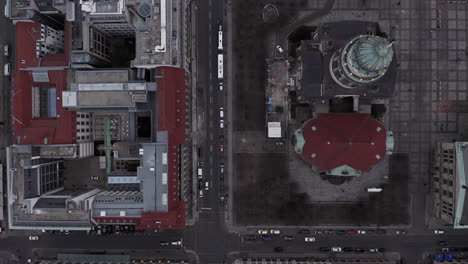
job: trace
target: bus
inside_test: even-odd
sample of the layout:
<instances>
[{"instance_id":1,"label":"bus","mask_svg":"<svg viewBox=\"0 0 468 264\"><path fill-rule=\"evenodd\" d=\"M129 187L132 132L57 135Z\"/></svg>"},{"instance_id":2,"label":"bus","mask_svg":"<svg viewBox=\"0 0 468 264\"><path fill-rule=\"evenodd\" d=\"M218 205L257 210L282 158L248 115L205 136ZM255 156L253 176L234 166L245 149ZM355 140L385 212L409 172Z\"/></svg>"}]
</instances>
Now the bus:
<instances>
[{"instance_id":1,"label":"bus","mask_svg":"<svg viewBox=\"0 0 468 264\"><path fill-rule=\"evenodd\" d=\"M218 79L223 79L223 54L218 54Z\"/></svg>"}]
</instances>

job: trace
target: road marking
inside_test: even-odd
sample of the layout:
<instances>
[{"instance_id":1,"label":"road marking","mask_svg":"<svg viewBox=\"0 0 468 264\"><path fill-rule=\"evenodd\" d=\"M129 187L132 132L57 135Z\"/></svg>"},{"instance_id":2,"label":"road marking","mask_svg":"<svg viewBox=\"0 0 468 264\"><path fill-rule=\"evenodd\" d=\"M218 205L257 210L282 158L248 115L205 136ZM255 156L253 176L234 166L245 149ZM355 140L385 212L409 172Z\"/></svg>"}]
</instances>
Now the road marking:
<instances>
[{"instance_id":1,"label":"road marking","mask_svg":"<svg viewBox=\"0 0 468 264\"><path fill-rule=\"evenodd\" d=\"M210 133L210 140L213 140L214 139L213 134L214 133Z\"/></svg>"},{"instance_id":2,"label":"road marking","mask_svg":"<svg viewBox=\"0 0 468 264\"><path fill-rule=\"evenodd\" d=\"M210 145L210 150L212 153L213 149L213 145Z\"/></svg>"},{"instance_id":3,"label":"road marking","mask_svg":"<svg viewBox=\"0 0 468 264\"><path fill-rule=\"evenodd\" d=\"M210 103L213 103L213 98L214 97L210 96Z\"/></svg>"},{"instance_id":4,"label":"road marking","mask_svg":"<svg viewBox=\"0 0 468 264\"><path fill-rule=\"evenodd\" d=\"M213 75L211 71L209 75L210 81L213 79ZM211 68L211 62L210 64L210 70Z\"/></svg>"},{"instance_id":5,"label":"road marking","mask_svg":"<svg viewBox=\"0 0 468 264\"><path fill-rule=\"evenodd\" d=\"M213 123L211 119L209 123L211 129L213 127Z\"/></svg>"},{"instance_id":6,"label":"road marking","mask_svg":"<svg viewBox=\"0 0 468 264\"><path fill-rule=\"evenodd\" d=\"M210 110L210 116L214 115L213 114L213 110L211 108Z\"/></svg>"}]
</instances>

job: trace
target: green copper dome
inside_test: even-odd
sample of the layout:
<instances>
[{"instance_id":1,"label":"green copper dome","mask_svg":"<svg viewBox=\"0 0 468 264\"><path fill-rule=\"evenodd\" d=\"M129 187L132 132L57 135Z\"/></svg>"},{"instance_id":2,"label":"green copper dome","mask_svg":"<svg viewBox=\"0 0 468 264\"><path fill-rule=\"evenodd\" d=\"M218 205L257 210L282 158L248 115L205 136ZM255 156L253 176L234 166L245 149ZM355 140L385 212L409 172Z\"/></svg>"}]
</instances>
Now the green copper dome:
<instances>
[{"instance_id":1,"label":"green copper dome","mask_svg":"<svg viewBox=\"0 0 468 264\"><path fill-rule=\"evenodd\" d=\"M374 81L383 76L392 61L394 53L393 47L393 43L391 43L386 39L381 37L369 35L361 35L356 37L347 43L343 50L342 57L341 59L346 73L349 77L358 82L365 83Z\"/></svg>"},{"instance_id":2,"label":"green copper dome","mask_svg":"<svg viewBox=\"0 0 468 264\"><path fill-rule=\"evenodd\" d=\"M385 39L375 36L369 36L361 38L356 42L355 47L353 55L352 53L353 60L362 70L367 71L374 72L378 72L388 67L392 59L393 55L393 51L392 44Z\"/></svg>"}]
</instances>

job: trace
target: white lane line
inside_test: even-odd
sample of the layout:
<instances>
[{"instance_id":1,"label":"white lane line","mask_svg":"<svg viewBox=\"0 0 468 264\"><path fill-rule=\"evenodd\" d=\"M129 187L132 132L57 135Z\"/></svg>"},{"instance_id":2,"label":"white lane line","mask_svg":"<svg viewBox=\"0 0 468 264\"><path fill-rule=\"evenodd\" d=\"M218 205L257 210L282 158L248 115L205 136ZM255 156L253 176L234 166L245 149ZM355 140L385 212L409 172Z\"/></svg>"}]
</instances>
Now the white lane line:
<instances>
[{"instance_id":1,"label":"white lane line","mask_svg":"<svg viewBox=\"0 0 468 264\"><path fill-rule=\"evenodd\" d=\"M213 98L214 97L210 96L210 103L213 103Z\"/></svg>"}]
</instances>

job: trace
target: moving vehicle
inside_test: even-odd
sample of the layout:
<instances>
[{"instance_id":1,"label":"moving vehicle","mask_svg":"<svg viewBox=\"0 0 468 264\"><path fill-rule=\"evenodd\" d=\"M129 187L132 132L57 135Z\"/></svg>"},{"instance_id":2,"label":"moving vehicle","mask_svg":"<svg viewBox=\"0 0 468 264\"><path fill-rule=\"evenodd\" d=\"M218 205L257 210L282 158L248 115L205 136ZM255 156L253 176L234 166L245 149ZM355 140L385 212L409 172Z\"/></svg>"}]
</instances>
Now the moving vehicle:
<instances>
[{"instance_id":1,"label":"moving vehicle","mask_svg":"<svg viewBox=\"0 0 468 264\"><path fill-rule=\"evenodd\" d=\"M201 179L203 174L203 172L202 168L199 167L197 170L198 178Z\"/></svg>"},{"instance_id":2,"label":"moving vehicle","mask_svg":"<svg viewBox=\"0 0 468 264\"><path fill-rule=\"evenodd\" d=\"M99 177L97 176L92 176L91 179L95 181L98 181L99 179Z\"/></svg>"},{"instance_id":3,"label":"moving vehicle","mask_svg":"<svg viewBox=\"0 0 468 264\"><path fill-rule=\"evenodd\" d=\"M203 190L200 190L199 193L199 197L202 198L203 196Z\"/></svg>"},{"instance_id":4,"label":"moving vehicle","mask_svg":"<svg viewBox=\"0 0 468 264\"><path fill-rule=\"evenodd\" d=\"M315 237L305 237L304 240L306 242L315 242Z\"/></svg>"},{"instance_id":5,"label":"moving vehicle","mask_svg":"<svg viewBox=\"0 0 468 264\"><path fill-rule=\"evenodd\" d=\"M218 54L218 79L223 79L223 54Z\"/></svg>"},{"instance_id":6,"label":"moving vehicle","mask_svg":"<svg viewBox=\"0 0 468 264\"><path fill-rule=\"evenodd\" d=\"M222 107L220 107L220 118L223 118L224 116L224 108Z\"/></svg>"},{"instance_id":7,"label":"moving vehicle","mask_svg":"<svg viewBox=\"0 0 468 264\"><path fill-rule=\"evenodd\" d=\"M220 128L224 128L224 120L221 119L220 122Z\"/></svg>"},{"instance_id":8,"label":"moving vehicle","mask_svg":"<svg viewBox=\"0 0 468 264\"><path fill-rule=\"evenodd\" d=\"M29 240L36 241L34 240L39 240L39 237L37 236L29 236Z\"/></svg>"},{"instance_id":9,"label":"moving vehicle","mask_svg":"<svg viewBox=\"0 0 468 264\"><path fill-rule=\"evenodd\" d=\"M182 241L180 240L178 241L172 241L171 244L173 246L181 246L182 245Z\"/></svg>"},{"instance_id":10,"label":"moving vehicle","mask_svg":"<svg viewBox=\"0 0 468 264\"><path fill-rule=\"evenodd\" d=\"M209 189L209 183L207 180L205 183L205 190L208 191Z\"/></svg>"},{"instance_id":11,"label":"moving vehicle","mask_svg":"<svg viewBox=\"0 0 468 264\"><path fill-rule=\"evenodd\" d=\"M218 33L218 50L223 50L223 34L222 30L219 30Z\"/></svg>"},{"instance_id":12,"label":"moving vehicle","mask_svg":"<svg viewBox=\"0 0 468 264\"><path fill-rule=\"evenodd\" d=\"M4 47L4 55L5 57L9 57L10 55L10 46L9 44L5 44Z\"/></svg>"},{"instance_id":13,"label":"moving vehicle","mask_svg":"<svg viewBox=\"0 0 468 264\"><path fill-rule=\"evenodd\" d=\"M277 45L276 48L280 53L283 53L283 50L281 46L279 45Z\"/></svg>"},{"instance_id":14,"label":"moving vehicle","mask_svg":"<svg viewBox=\"0 0 468 264\"><path fill-rule=\"evenodd\" d=\"M276 252L281 252L285 250L281 247L275 247L274 250Z\"/></svg>"},{"instance_id":15,"label":"moving vehicle","mask_svg":"<svg viewBox=\"0 0 468 264\"><path fill-rule=\"evenodd\" d=\"M220 82L219 85L219 90L222 91L223 91L223 82Z\"/></svg>"},{"instance_id":16,"label":"moving vehicle","mask_svg":"<svg viewBox=\"0 0 468 264\"><path fill-rule=\"evenodd\" d=\"M4 66L4 75L6 76L10 76L11 74L11 64L9 63L5 63Z\"/></svg>"}]
</instances>

